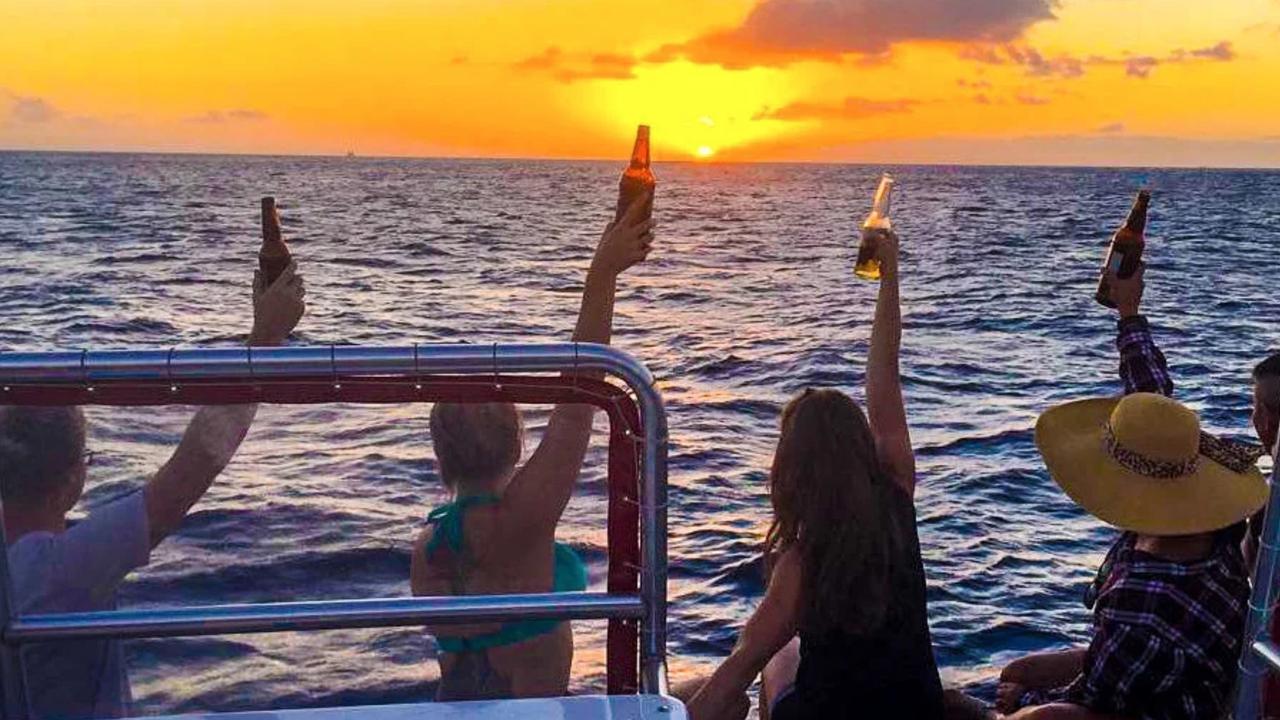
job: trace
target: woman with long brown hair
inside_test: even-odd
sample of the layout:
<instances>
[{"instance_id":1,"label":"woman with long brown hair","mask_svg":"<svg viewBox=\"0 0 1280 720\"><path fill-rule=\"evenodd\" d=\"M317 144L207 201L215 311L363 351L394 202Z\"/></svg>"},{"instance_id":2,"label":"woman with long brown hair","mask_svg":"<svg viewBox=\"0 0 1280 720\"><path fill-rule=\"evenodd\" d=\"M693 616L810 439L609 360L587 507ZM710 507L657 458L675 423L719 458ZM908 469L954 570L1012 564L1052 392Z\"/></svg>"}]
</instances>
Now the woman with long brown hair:
<instances>
[{"instance_id":1,"label":"woman with long brown hair","mask_svg":"<svg viewBox=\"0 0 1280 720\"><path fill-rule=\"evenodd\" d=\"M888 230L875 237L882 273L866 374L866 413L844 393L833 389L807 390L791 400L782 413L780 436L769 478L773 520L764 545L769 577L767 594L745 627L733 652L688 702L693 720L716 720L745 717L748 707L746 691L763 670L760 717L775 720L798 718L902 718L933 720L943 718L943 698L927 624L926 591L914 513L915 464L902 396L899 368L901 325L898 282L898 239Z\"/></svg>"}]
</instances>

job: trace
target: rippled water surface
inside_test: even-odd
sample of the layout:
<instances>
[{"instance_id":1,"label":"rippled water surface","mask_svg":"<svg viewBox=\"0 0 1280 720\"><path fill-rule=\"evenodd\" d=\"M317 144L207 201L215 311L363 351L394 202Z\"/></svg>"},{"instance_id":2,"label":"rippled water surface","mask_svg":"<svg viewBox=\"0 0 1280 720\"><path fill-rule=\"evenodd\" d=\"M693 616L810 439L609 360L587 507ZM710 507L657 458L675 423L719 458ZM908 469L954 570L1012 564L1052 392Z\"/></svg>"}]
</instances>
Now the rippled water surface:
<instances>
[{"instance_id":1,"label":"rippled water surface","mask_svg":"<svg viewBox=\"0 0 1280 720\"><path fill-rule=\"evenodd\" d=\"M921 480L918 504L937 655L946 680L987 691L995 666L1017 653L1084 639L1088 621L1078 599L1112 532L1079 512L1045 476L1032 441L1033 418L1052 402L1116 391L1113 318L1091 298L1106 239L1141 181L1154 186L1146 304L1185 399L1197 407L1214 430L1243 435L1249 427L1249 369L1280 341L1276 259L1280 251L1280 173L901 167L894 216L904 244L904 375ZM234 344L250 325L248 289L258 241L258 197L274 193L309 287L310 310L298 334L304 342L555 341L569 337L582 277L614 197L618 163L0 154L0 346L12 349ZM809 384L840 387L859 397L876 285L852 279L853 227L867 207L880 168L850 166L660 165L659 240L651 261L622 278L614 343L650 364L668 401L671 427L671 664L673 680L688 677L727 652L762 591L758 550L769 517L764 483L782 402ZM407 595L408 542L441 495L422 407L265 407L239 457L187 521L122 591L131 606ZM129 647L136 695L144 712L398 701L431 696L433 645L414 629L137 641ZM91 447L99 451L83 506L88 509L138 485L175 444L191 409L91 409ZM582 550L598 588L605 572L603 450L598 440L559 535ZM602 623L579 623L574 689L599 688L603 677ZM546 411L530 409L535 436Z\"/></svg>"}]
</instances>

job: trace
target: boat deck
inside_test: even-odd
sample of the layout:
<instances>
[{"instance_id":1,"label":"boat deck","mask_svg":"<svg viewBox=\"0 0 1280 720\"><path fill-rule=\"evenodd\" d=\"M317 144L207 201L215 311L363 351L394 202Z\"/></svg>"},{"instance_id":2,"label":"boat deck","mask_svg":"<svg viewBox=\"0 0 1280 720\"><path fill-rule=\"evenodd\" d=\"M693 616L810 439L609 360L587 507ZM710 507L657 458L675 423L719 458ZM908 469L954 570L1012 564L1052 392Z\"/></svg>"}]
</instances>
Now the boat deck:
<instances>
[{"instance_id":1,"label":"boat deck","mask_svg":"<svg viewBox=\"0 0 1280 720\"><path fill-rule=\"evenodd\" d=\"M430 720L465 717L469 720L508 720L515 717L521 720L685 720L688 716L683 705L673 698L654 695L632 695L628 696L584 696L565 698L443 703L427 703L333 708L185 715L157 716L151 720L191 720L196 717L220 720L336 720L340 718L358 718L362 720Z\"/></svg>"}]
</instances>

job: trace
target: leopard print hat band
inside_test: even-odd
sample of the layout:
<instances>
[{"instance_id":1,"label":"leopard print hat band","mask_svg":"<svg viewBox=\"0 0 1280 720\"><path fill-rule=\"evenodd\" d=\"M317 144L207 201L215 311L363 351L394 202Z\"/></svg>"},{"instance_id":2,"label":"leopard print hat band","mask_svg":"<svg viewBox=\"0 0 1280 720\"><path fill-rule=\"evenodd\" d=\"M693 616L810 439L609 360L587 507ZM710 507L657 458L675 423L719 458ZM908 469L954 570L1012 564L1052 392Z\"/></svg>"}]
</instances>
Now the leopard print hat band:
<instances>
[{"instance_id":1,"label":"leopard print hat band","mask_svg":"<svg viewBox=\"0 0 1280 720\"><path fill-rule=\"evenodd\" d=\"M1153 459L1127 448L1116 439L1112 426L1108 422L1104 427L1104 441L1108 455L1123 467L1137 474L1160 479L1173 479L1190 475L1198 469L1201 458L1206 457L1236 473L1246 473L1266 451L1259 446L1217 437L1201 431L1198 453L1194 456L1181 460L1165 460Z\"/></svg>"}]
</instances>

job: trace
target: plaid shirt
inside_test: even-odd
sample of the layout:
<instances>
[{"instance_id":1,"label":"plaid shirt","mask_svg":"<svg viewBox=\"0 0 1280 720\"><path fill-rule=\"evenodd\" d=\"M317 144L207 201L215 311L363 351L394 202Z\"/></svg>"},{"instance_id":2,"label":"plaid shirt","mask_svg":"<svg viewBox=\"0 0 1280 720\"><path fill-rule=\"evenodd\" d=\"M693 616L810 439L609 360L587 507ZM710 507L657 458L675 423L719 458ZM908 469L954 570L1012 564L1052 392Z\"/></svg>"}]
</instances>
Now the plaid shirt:
<instances>
[{"instance_id":1,"label":"plaid shirt","mask_svg":"<svg viewBox=\"0 0 1280 720\"><path fill-rule=\"evenodd\" d=\"M1143 720L1213 720L1225 710L1241 648L1249 593L1248 573L1238 546L1239 532L1219 532L1210 557L1193 563L1177 563L1135 549L1136 535L1126 532L1112 546L1085 601L1094 611L1094 633L1083 662L1083 672L1070 685L1046 692L1026 693L1024 706L1066 701L1102 713L1113 713ZM1117 345L1121 355L1120 372L1127 393L1152 392L1170 395L1174 388L1163 353L1155 346L1146 319L1136 316L1119 321Z\"/></svg>"},{"instance_id":2,"label":"plaid shirt","mask_svg":"<svg viewBox=\"0 0 1280 720\"><path fill-rule=\"evenodd\" d=\"M1033 704L1068 702L1101 713L1113 713L1143 720L1215 720L1226 709L1241 648L1249 591L1247 572L1237 543L1230 537L1221 537L1209 558L1190 563L1170 562L1134 548L1135 536L1126 532L1111 549L1095 584L1099 589L1094 610L1094 634L1083 661L1084 671L1068 686L1027 699Z\"/></svg>"},{"instance_id":3,"label":"plaid shirt","mask_svg":"<svg viewBox=\"0 0 1280 720\"><path fill-rule=\"evenodd\" d=\"M1155 344L1145 317L1136 315L1119 320L1117 342L1120 358L1119 374L1124 383L1126 394L1141 392L1155 393L1172 396L1174 387L1165 356Z\"/></svg>"}]
</instances>

